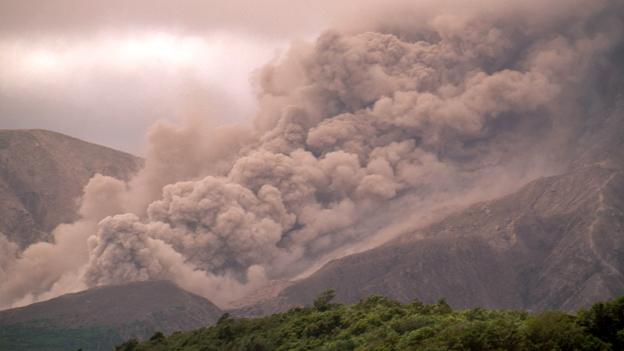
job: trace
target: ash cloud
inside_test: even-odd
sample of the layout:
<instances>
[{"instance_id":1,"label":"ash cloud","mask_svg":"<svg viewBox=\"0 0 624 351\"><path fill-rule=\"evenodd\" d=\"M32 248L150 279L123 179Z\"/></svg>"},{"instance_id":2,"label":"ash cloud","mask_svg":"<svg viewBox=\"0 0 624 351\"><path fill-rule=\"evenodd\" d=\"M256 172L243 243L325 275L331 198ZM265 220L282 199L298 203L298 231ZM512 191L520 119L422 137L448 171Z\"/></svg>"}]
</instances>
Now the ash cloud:
<instances>
[{"instance_id":1,"label":"ash cloud","mask_svg":"<svg viewBox=\"0 0 624 351\"><path fill-rule=\"evenodd\" d=\"M33 300L61 291L63 286L94 286L138 280L167 279L223 305L274 279L291 279L322 260L352 250L372 237L377 244L392 235L374 236L400 221L416 227L429 212L446 204L466 203L513 190L524 181L565 168L570 156L566 153L588 106L601 103L590 93L597 79L616 66L612 53L621 45L624 10L619 1L579 1L576 9L556 1L563 9L550 5L514 6L514 10L483 6L461 15L458 11L429 10L426 16L388 16L324 33L313 43L294 43L288 54L267 65L255 75L260 109L251 126L209 126L204 119L192 119L183 127L161 124L150 130L151 149L144 169L128 184L98 175L85 189L80 222L56 230L56 244L36 243L0 269L7 278L0 289L1 305L11 306L29 296ZM34 280L31 256L40 249L39 262L62 262L48 267L43 281ZM65 257L67 250L79 252L74 259ZM12 252L9 244L0 240L0 248Z\"/></svg>"}]
</instances>

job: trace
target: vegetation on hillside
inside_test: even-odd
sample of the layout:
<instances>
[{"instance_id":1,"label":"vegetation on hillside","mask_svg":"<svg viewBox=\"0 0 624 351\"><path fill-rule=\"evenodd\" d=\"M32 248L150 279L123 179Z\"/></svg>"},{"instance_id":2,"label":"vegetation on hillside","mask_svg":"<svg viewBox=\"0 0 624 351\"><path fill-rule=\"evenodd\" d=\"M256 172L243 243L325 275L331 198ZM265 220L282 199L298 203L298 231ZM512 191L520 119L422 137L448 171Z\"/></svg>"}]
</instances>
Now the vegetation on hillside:
<instances>
[{"instance_id":1,"label":"vegetation on hillside","mask_svg":"<svg viewBox=\"0 0 624 351\"><path fill-rule=\"evenodd\" d=\"M175 333L167 337L157 332L150 340L143 342L132 340L117 347L117 351L168 350L210 351L217 350L427 350L433 351L452 350L624 350L624 297L605 303L599 303L574 315L552 311L535 314L517 311L489 310L479 308L454 312L443 299L435 304L427 305L417 301L407 304L402 304L380 296L373 296L352 305L331 303L333 292L329 291L316 298L312 307L292 309L286 312L260 318L232 318L226 314L213 326L186 333Z\"/></svg>"},{"instance_id":2,"label":"vegetation on hillside","mask_svg":"<svg viewBox=\"0 0 624 351\"><path fill-rule=\"evenodd\" d=\"M62 351L83 349L94 350L111 350L113 346L122 342L125 338L112 328L86 326L81 328L72 328L59 326L47 321L38 320L31 322L0 326L0 350L5 351L19 350L38 351Z\"/></svg>"}]
</instances>

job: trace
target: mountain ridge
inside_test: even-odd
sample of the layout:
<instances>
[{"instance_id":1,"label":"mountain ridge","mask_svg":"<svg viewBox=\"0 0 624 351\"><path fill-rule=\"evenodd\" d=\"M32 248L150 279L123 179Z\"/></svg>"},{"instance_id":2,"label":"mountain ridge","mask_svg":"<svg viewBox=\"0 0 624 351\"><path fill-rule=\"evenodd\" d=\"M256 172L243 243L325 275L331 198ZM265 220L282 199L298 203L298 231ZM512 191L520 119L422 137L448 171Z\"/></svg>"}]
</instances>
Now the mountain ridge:
<instances>
[{"instance_id":1,"label":"mountain ridge","mask_svg":"<svg viewBox=\"0 0 624 351\"><path fill-rule=\"evenodd\" d=\"M158 331L166 333L199 328L214 323L223 312L211 302L202 297L188 292L167 281L146 281L125 284L99 287L75 293L67 294L45 301L36 303L23 307L0 311L0 345L23 345L22 349L37 350L60 350L79 347L85 350L108 350L121 341L131 338L145 339ZM39 340L37 334L45 335L52 334L54 338ZM48 345L53 340L59 344ZM81 336L73 340L76 335Z\"/></svg>"},{"instance_id":2,"label":"mountain ridge","mask_svg":"<svg viewBox=\"0 0 624 351\"><path fill-rule=\"evenodd\" d=\"M127 180L141 167L143 160L130 154L88 142L56 132L38 129L16 130L0 129L0 213L4 214L0 220L0 232L23 248L37 241L48 240L50 231L59 224L76 220L77 201L89 179L97 173Z\"/></svg>"},{"instance_id":3,"label":"mountain ridge","mask_svg":"<svg viewBox=\"0 0 624 351\"><path fill-rule=\"evenodd\" d=\"M517 192L489 201L474 204L422 229L404 235L378 248L331 261L310 276L287 287L274 299L238 310L243 316L271 313L307 303L317 294L328 288L336 289L338 301L351 303L371 294L381 294L403 302L417 299L430 303L443 296L455 307L519 308L533 310L555 309L572 310L624 293L624 262L618 253L624 251L624 241L618 234L624 226L624 172L612 162L601 162L565 174L541 178L528 183Z\"/></svg>"}]
</instances>

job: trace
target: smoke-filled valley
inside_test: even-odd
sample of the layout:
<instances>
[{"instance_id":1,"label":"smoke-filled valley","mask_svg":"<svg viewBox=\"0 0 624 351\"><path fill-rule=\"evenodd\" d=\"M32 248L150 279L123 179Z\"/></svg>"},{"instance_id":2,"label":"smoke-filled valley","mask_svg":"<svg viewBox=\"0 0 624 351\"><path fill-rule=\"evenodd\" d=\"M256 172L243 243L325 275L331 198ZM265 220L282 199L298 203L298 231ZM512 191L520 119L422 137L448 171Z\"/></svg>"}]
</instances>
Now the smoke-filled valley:
<instances>
[{"instance_id":1,"label":"smoke-filled valley","mask_svg":"<svg viewBox=\"0 0 624 351\"><path fill-rule=\"evenodd\" d=\"M93 176L84 187L74 222L57 225L47 240L18 245L12 232L0 236L0 309L15 307L90 288L149 280L167 280L218 305L222 309L258 302L253 294L310 276L330 261L410 237L410 242L420 238L419 230L473 204L511 194L537 178L574 172L599 163L622 172L624 77L624 4L615 0L558 0L544 4L534 1L503 6L482 0L470 8L455 1L437 6L422 4L415 9L400 1L381 12L336 25L313 40L292 42L287 52L257 70L252 77L259 111L248 122L222 124L217 116L192 114L178 123L161 122L149 128L144 166L128 179L114 179L115 174ZM459 236L447 236L439 249L457 246ZM11 140L0 139L0 156L11 151ZM570 192L583 186L575 183Z\"/></svg>"}]
</instances>

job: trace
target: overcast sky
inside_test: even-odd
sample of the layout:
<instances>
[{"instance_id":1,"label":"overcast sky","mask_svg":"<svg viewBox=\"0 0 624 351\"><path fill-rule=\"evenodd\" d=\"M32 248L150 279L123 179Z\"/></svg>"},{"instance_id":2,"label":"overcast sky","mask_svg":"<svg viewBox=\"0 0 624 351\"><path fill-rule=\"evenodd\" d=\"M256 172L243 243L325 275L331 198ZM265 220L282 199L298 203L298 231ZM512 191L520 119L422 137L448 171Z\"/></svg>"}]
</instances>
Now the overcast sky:
<instances>
[{"instance_id":1,"label":"overcast sky","mask_svg":"<svg viewBox=\"0 0 624 351\"><path fill-rule=\"evenodd\" d=\"M141 155L146 129L157 120L174 120L193 114L222 121L244 121L253 116L255 107L254 93L249 80L253 71L285 51L292 40L311 40L326 28L343 26L353 29L363 24L368 27L369 19L392 18L399 15L417 21L412 13L425 17L427 9L467 11L481 2L488 2L488 8L498 6L504 8L513 0L477 0L466 2L446 0L280 0L166 0L0 0L0 128L40 128L53 130ZM389 12L394 8L410 8L410 16L402 11Z\"/></svg>"},{"instance_id":2,"label":"overcast sky","mask_svg":"<svg viewBox=\"0 0 624 351\"><path fill-rule=\"evenodd\" d=\"M57 131L98 143L139 154L146 129L156 120L174 120L189 114L207 114L221 121L239 121L247 119L254 113L255 101L249 78L252 71L282 53L292 39L312 38L336 18L358 10L346 2L324 1L256 1L246 0L224 1L184 1L141 0L135 1L5 0L0 2L0 128L43 128Z\"/></svg>"}]
</instances>

